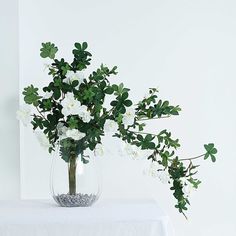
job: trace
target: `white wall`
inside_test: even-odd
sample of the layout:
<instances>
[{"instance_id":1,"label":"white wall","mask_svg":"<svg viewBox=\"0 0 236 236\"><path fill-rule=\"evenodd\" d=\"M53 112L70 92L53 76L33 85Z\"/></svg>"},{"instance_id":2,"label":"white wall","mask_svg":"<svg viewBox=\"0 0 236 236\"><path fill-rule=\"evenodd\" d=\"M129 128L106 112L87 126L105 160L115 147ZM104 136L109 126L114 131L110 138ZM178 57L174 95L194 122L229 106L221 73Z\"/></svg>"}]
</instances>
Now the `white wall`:
<instances>
[{"instance_id":1,"label":"white wall","mask_svg":"<svg viewBox=\"0 0 236 236\"><path fill-rule=\"evenodd\" d=\"M18 123L15 117L15 112L18 106L19 89L18 86L18 17L18 1L14 0L4 1L0 0L0 33L1 37L0 44L0 50L1 54L0 59L1 84L0 103L0 112L1 116L0 129L0 199L14 199L19 197L19 176L20 178L19 169L19 130Z\"/></svg>"},{"instance_id":2,"label":"white wall","mask_svg":"<svg viewBox=\"0 0 236 236\"><path fill-rule=\"evenodd\" d=\"M234 148L236 127L235 122L236 115L234 102L236 97L234 92L236 73L235 69L236 61L236 14L236 3L230 0L212 1L201 0L197 1L159 1L155 0L143 1L126 0L114 1L103 0L97 1L80 1L72 0L68 1L44 0L39 1L21 0L20 5L20 89L31 83L41 86L49 80L43 69L43 61L39 56L40 42L49 41L55 42L59 49L59 55L67 59L71 57L70 51L75 41L88 41L93 55L92 69L104 62L110 65L118 65L119 71L116 82L123 81L127 86L132 88L131 93L135 99L141 98L149 87L158 86L164 99L168 99L175 104L180 104L183 109L181 116L153 123L148 129L154 131L166 127L173 131L173 135L180 138L183 145L179 155L186 156L203 153L203 144L209 142L215 142L219 150L217 163L203 162L199 172L199 176L203 182L201 188L192 198L192 205L188 215L190 220L186 221L174 208L174 202L168 187L142 176L142 162L134 162L106 157L103 162L103 197L155 197L172 218L178 236L234 235L236 230L234 217L236 209L235 199L236 195L236 182L234 174L236 165ZM23 198L39 198L48 197L48 179L50 164L50 158L37 144L31 131L27 129L22 129L21 136L21 193ZM109 145L113 148L117 143L113 141Z\"/></svg>"}]
</instances>

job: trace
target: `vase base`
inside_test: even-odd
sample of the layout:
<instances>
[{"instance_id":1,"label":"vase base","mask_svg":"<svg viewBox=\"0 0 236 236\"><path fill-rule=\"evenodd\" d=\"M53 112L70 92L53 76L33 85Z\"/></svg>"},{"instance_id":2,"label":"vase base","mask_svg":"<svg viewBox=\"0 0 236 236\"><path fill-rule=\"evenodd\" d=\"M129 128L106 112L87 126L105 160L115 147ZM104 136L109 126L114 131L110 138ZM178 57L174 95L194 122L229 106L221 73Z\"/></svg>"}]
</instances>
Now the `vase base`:
<instances>
[{"instance_id":1,"label":"vase base","mask_svg":"<svg viewBox=\"0 0 236 236\"><path fill-rule=\"evenodd\" d=\"M94 194L83 194L79 193L74 195L66 194L60 194L52 197L54 198L54 199L60 206L65 207L86 207L90 206L97 200L98 196Z\"/></svg>"}]
</instances>

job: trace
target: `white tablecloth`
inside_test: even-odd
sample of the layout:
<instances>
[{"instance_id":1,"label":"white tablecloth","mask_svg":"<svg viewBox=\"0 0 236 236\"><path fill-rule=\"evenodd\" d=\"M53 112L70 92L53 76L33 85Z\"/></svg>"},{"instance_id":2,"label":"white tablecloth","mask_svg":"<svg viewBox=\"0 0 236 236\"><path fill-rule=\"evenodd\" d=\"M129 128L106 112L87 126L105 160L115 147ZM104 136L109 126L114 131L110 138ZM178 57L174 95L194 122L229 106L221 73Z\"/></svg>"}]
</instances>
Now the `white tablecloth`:
<instances>
[{"instance_id":1,"label":"white tablecloth","mask_svg":"<svg viewBox=\"0 0 236 236\"><path fill-rule=\"evenodd\" d=\"M169 224L169 220L167 216L158 206L155 201L147 200L103 200L91 207L83 208L65 208L59 207L52 201L28 200L26 201L0 201L0 236L172 236L171 230Z\"/></svg>"}]
</instances>

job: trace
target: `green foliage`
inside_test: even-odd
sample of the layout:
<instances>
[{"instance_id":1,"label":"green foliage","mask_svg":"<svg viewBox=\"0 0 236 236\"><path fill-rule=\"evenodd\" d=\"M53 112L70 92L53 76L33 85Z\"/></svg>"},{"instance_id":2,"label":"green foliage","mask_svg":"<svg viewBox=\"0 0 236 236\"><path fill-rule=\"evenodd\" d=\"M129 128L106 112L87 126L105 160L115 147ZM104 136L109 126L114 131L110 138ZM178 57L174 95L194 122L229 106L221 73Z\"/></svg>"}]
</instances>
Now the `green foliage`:
<instances>
[{"instance_id":1,"label":"green foliage","mask_svg":"<svg viewBox=\"0 0 236 236\"><path fill-rule=\"evenodd\" d=\"M44 112L46 111L50 111L52 108L53 104L51 100L50 99L46 99L41 102L43 102L43 106L40 107L42 108Z\"/></svg>"},{"instance_id":2,"label":"green foliage","mask_svg":"<svg viewBox=\"0 0 236 236\"><path fill-rule=\"evenodd\" d=\"M48 69L48 74L52 76L52 80L47 86L43 87L43 92L49 92L53 95L48 98L39 95L39 89L31 85L25 88L23 92L25 102L36 107L37 113L33 115L32 124L34 130L39 129L46 135L50 143L49 152L53 151L59 141L60 155L63 160L68 163L71 158L80 155L84 164L89 163L89 158L83 155L87 149L93 151L98 143L101 143L104 132L104 125L107 119L115 121L118 125L118 131L112 135L126 142L137 147L144 150L150 150L153 152L146 158L153 162L158 162L163 171L167 171L170 176L172 185L171 189L177 202L175 207L183 214L187 210L187 206L190 204L188 198L184 195L182 179L185 178L194 188L198 188L201 181L194 177L196 175L198 166L193 164L194 159L204 156L204 160L210 157L213 163L216 159L215 155L217 150L212 143L204 145L206 153L197 157L181 159L176 155L177 150L180 146L179 140L172 137L172 133L165 129L153 134L145 131L146 121L154 119L159 119L179 115L181 108L177 105L172 105L169 101L160 99L156 88L150 88L147 96L140 101L135 105L129 97L130 89L125 87L124 83L116 84L109 82L117 72L117 66L110 68L103 64L82 81L76 80L68 81L67 72L78 72L87 68L91 61L92 54L87 51L88 45L86 42L74 44L74 48L72 52L74 57L71 63L66 62L64 58L59 59L55 58L58 48L51 42L42 43L40 51L40 57L54 59ZM64 116L62 110L62 102L65 98L67 93L72 93L74 97L81 105L85 106L92 118L92 119L85 123L79 114ZM68 137L61 140L61 134L58 125L62 123L65 129L74 129L85 134L85 137L78 141ZM132 106L134 111L133 124L129 125L124 124L123 119L126 116L127 109ZM110 109L103 104L108 96L111 96Z\"/></svg>"},{"instance_id":3,"label":"green foliage","mask_svg":"<svg viewBox=\"0 0 236 236\"><path fill-rule=\"evenodd\" d=\"M25 88L24 89L23 93L22 93L24 96L24 101L28 104L33 104L34 106L38 106L38 100L41 98L38 93L38 88L36 88L32 85L29 86Z\"/></svg>"},{"instance_id":4,"label":"green foliage","mask_svg":"<svg viewBox=\"0 0 236 236\"><path fill-rule=\"evenodd\" d=\"M115 100L111 101L110 105L113 107L113 115L117 118L118 118L120 114L124 114L126 111L126 107L128 107L132 106L133 103L132 102L129 98L128 100L129 94L130 89L126 88L125 88L123 83L122 83L119 85L113 84L111 88L113 89L114 93L116 96Z\"/></svg>"},{"instance_id":5,"label":"green foliage","mask_svg":"<svg viewBox=\"0 0 236 236\"><path fill-rule=\"evenodd\" d=\"M206 158L211 157L212 162L215 162L216 160L215 154L217 154L217 149L215 148L213 143L208 143L210 144L205 144L204 147L206 151L206 153L204 157L204 159L208 159Z\"/></svg>"},{"instance_id":6,"label":"green foliage","mask_svg":"<svg viewBox=\"0 0 236 236\"><path fill-rule=\"evenodd\" d=\"M193 186L193 187L197 189L201 183L201 181L197 179L193 179L192 177L188 180Z\"/></svg>"},{"instance_id":7,"label":"green foliage","mask_svg":"<svg viewBox=\"0 0 236 236\"><path fill-rule=\"evenodd\" d=\"M176 199L177 200L177 204L175 206L179 211L179 212L184 214L184 210L185 212L187 209L187 204L189 204L188 199L185 198L183 191L183 186L181 180L181 178L184 178L186 174L186 170L183 164L184 163L179 162L178 159L175 159L172 163L169 168L169 173L171 176L173 180L173 184L171 188L169 188L173 191L173 195Z\"/></svg>"},{"instance_id":8,"label":"green foliage","mask_svg":"<svg viewBox=\"0 0 236 236\"><path fill-rule=\"evenodd\" d=\"M55 46L56 45L50 42L45 42L47 43L42 43L42 48L39 50L41 51L40 56L43 58L47 58L47 57L51 59L54 59L55 57L55 55L58 50L59 49Z\"/></svg>"},{"instance_id":9,"label":"green foliage","mask_svg":"<svg viewBox=\"0 0 236 236\"><path fill-rule=\"evenodd\" d=\"M71 153L73 149L72 147L73 147L70 139L63 139L60 143L60 155L63 160L68 163L70 159L71 155Z\"/></svg>"},{"instance_id":10,"label":"green foliage","mask_svg":"<svg viewBox=\"0 0 236 236\"><path fill-rule=\"evenodd\" d=\"M79 122L78 118L74 117L76 116L71 116L67 122L70 128L73 129L77 129L78 128L78 124Z\"/></svg>"},{"instance_id":11,"label":"green foliage","mask_svg":"<svg viewBox=\"0 0 236 236\"><path fill-rule=\"evenodd\" d=\"M88 46L86 42L81 43L83 44L77 43L74 44L75 48L72 52L73 52L74 56L74 62L73 60L72 65L73 69L78 70L82 70L86 68L87 68L88 65L90 65L91 58L89 58L93 55L90 52L86 51L86 50Z\"/></svg>"},{"instance_id":12,"label":"green foliage","mask_svg":"<svg viewBox=\"0 0 236 236\"><path fill-rule=\"evenodd\" d=\"M166 130L162 130L157 136L159 143L164 143L168 148L173 147L171 148L178 149L176 148L180 147L179 140L177 139L172 139L171 136L171 132L169 132L165 129Z\"/></svg>"},{"instance_id":13,"label":"green foliage","mask_svg":"<svg viewBox=\"0 0 236 236\"><path fill-rule=\"evenodd\" d=\"M160 118L164 116L179 115L179 113L181 110L182 109L178 106L174 106L169 104L169 101L166 101L158 100L158 95L157 97L158 90L154 88L150 88L152 89L149 89L149 95L141 101L138 103L137 112L138 110L137 115L138 115L140 119L145 118L151 119L156 118Z\"/></svg>"},{"instance_id":14,"label":"green foliage","mask_svg":"<svg viewBox=\"0 0 236 236\"><path fill-rule=\"evenodd\" d=\"M90 88L84 90L84 94L83 98L84 100L88 100L90 103L95 95L96 95L94 91L93 92L94 88L90 87Z\"/></svg>"},{"instance_id":15,"label":"green foliage","mask_svg":"<svg viewBox=\"0 0 236 236\"><path fill-rule=\"evenodd\" d=\"M68 163L71 157L73 157L77 156L81 154L83 155L83 153L84 147L83 149L84 144L83 140L77 141L74 140L69 138L70 139L66 138L68 139L62 139L60 142L60 155L63 160Z\"/></svg>"},{"instance_id":16,"label":"green foliage","mask_svg":"<svg viewBox=\"0 0 236 236\"><path fill-rule=\"evenodd\" d=\"M44 121L42 117L39 117L35 115L32 122L31 122L33 126L33 128L34 130L38 128L43 129L44 128L43 121Z\"/></svg>"},{"instance_id":17,"label":"green foliage","mask_svg":"<svg viewBox=\"0 0 236 236\"><path fill-rule=\"evenodd\" d=\"M64 79L65 76L67 72L68 71L72 69L71 65L64 60L64 58L59 59L61 60L55 59L54 61L49 69L49 75L53 75L54 79L61 78L59 79Z\"/></svg>"},{"instance_id":18,"label":"green foliage","mask_svg":"<svg viewBox=\"0 0 236 236\"><path fill-rule=\"evenodd\" d=\"M155 144L156 143L152 142L155 137L150 134L147 134L144 138L143 136L139 134L138 136L137 134L137 138L140 142L136 145L139 146L141 146L142 149L155 149Z\"/></svg>"}]
</instances>

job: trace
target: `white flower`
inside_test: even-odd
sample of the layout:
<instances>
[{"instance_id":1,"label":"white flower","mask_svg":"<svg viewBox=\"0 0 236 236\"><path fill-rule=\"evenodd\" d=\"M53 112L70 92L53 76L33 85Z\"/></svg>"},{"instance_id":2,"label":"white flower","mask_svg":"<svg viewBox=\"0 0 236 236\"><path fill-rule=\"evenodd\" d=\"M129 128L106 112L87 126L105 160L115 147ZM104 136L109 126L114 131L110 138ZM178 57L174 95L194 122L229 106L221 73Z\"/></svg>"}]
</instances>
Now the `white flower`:
<instances>
[{"instance_id":1,"label":"white flower","mask_svg":"<svg viewBox=\"0 0 236 236\"><path fill-rule=\"evenodd\" d=\"M100 157L104 155L104 151L103 146L101 143L98 143L95 148L94 151L94 155L96 156L100 156Z\"/></svg>"},{"instance_id":2,"label":"white flower","mask_svg":"<svg viewBox=\"0 0 236 236\"><path fill-rule=\"evenodd\" d=\"M104 131L107 133L112 132L110 133L116 132L118 128L118 124L113 120L107 119L105 122L104 127Z\"/></svg>"},{"instance_id":3,"label":"white flower","mask_svg":"<svg viewBox=\"0 0 236 236\"><path fill-rule=\"evenodd\" d=\"M166 184L170 182L170 177L169 173L165 170L163 170L163 166L158 163L159 162L153 161L150 164L149 169L143 173L150 175L148 176L150 176L154 178L158 178L163 184Z\"/></svg>"},{"instance_id":4,"label":"white flower","mask_svg":"<svg viewBox=\"0 0 236 236\"><path fill-rule=\"evenodd\" d=\"M124 125L133 125L135 116L135 109L133 108L127 108L125 114L123 116L122 121Z\"/></svg>"},{"instance_id":5,"label":"white flower","mask_svg":"<svg viewBox=\"0 0 236 236\"><path fill-rule=\"evenodd\" d=\"M22 106L21 106L19 110L16 113L16 118L22 122L24 126L26 126L30 123L32 119L31 118L31 111L30 106L26 105Z\"/></svg>"},{"instance_id":6,"label":"white flower","mask_svg":"<svg viewBox=\"0 0 236 236\"><path fill-rule=\"evenodd\" d=\"M170 176L168 172L164 170L161 170L157 171L157 176L162 183L165 184L169 183L170 181Z\"/></svg>"},{"instance_id":7,"label":"white flower","mask_svg":"<svg viewBox=\"0 0 236 236\"><path fill-rule=\"evenodd\" d=\"M57 126L58 133L59 137L61 140L67 138L66 133L68 129L68 127L64 126L65 125L61 122L59 122Z\"/></svg>"},{"instance_id":8,"label":"white flower","mask_svg":"<svg viewBox=\"0 0 236 236\"><path fill-rule=\"evenodd\" d=\"M136 146L137 145L132 145L128 143L126 143L124 147L124 150L128 156L132 157L131 158L136 160L137 159L141 157L142 152L141 148Z\"/></svg>"},{"instance_id":9,"label":"white flower","mask_svg":"<svg viewBox=\"0 0 236 236\"><path fill-rule=\"evenodd\" d=\"M58 122L57 127L57 129L59 133L59 135L61 131L64 126L65 128L64 123L60 122Z\"/></svg>"},{"instance_id":10,"label":"white flower","mask_svg":"<svg viewBox=\"0 0 236 236\"><path fill-rule=\"evenodd\" d=\"M35 132L35 136L36 134L37 139L42 147L46 149L47 149L52 146L50 145L52 144L50 144L47 136L42 132Z\"/></svg>"},{"instance_id":11,"label":"white flower","mask_svg":"<svg viewBox=\"0 0 236 236\"><path fill-rule=\"evenodd\" d=\"M90 113L87 109L88 108L84 105L80 106L80 108L78 114L83 121L83 122L87 123L91 121L90 120L92 119L92 117Z\"/></svg>"},{"instance_id":12,"label":"white flower","mask_svg":"<svg viewBox=\"0 0 236 236\"><path fill-rule=\"evenodd\" d=\"M81 72L80 71L76 72L71 71L67 71L66 76L66 78L64 80L65 83L70 84L74 81L77 80L79 84L78 85L76 88L79 89L80 84L82 83L85 78L84 74Z\"/></svg>"},{"instance_id":13,"label":"white flower","mask_svg":"<svg viewBox=\"0 0 236 236\"><path fill-rule=\"evenodd\" d=\"M65 117L69 115L77 115L79 113L81 104L79 101L74 98L74 94L72 93L67 93L65 96L65 97L61 103L62 107L63 105L62 112L62 113Z\"/></svg>"},{"instance_id":14,"label":"white flower","mask_svg":"<svg viewBox=\"0 0 236 236\"><path fill-rule=\"evenodd\" d=\"M146 174L152 177L157 178L158 176L158 171L159 171L161 167L159 163L155 161L152 161L150 164L149 168L146 170L145 169L145 174Z\"/></svg>"},{"instance_id":15,"label":"white flower","mask_svg":"<svg viewBox=\"0 0 236 236\"><path fill-rule=\"evenodd\" d=\"M85 133L83 133L76 129L68 129L66 132L66 136L69 138L71 138L75 140L81 140L84 136L85 138Z\"/></svg>"},{"instance_id":16,"label":"white flower","mask_svg":"<svg viewBox=\"0 0 236 236\"><path fill-rule=\"evenodd\" d=\"M84 121L82 122L89 123L92 118L92 117L90 113L85 105L81 105L81 103L77 100L74 98L74 94L72 93L67 93L65 96L64 100L61 103L62 107L63 105L62 112L62 113L65 117L69 115L77 115Z\"/></svg>"},{"instance_id":17,"label":"white flower","mask_svg":"<svg viewBox=\"0 0 236 236\"><path fill-rule=\"evenodd\" d=\"M193 186L193 184L189 182L186 178L182 178L181 181L181 182L183 186L182 190L184 194L184 195L186 198L190 196L191 194L195 189Z\"/></svg>"},{"instance_id":18,"label":"white flower","mask_svg":"<svg viewBox=\"0 0 236 236\"><path fill-rule=\"evenodd\" d=\"M53 93L52 91L50 92L46 91L48 92L45 92L45 94L43 98L46 99L48 99L52 97Z\"/></svg>"},{"instance_id":19,"label":"white flower","mask_svg":"<svg viewBox=\"0 0 236 236\"><path fill-rule=\"evenodd\" d=\"M189 185L184 185L182 190L184 194L185 197L189 197L192 191L192 189L190 185L188 184Z\"/></svg>"}]
</instances>

